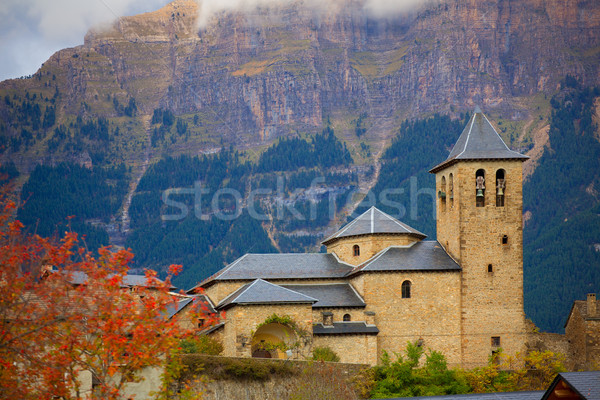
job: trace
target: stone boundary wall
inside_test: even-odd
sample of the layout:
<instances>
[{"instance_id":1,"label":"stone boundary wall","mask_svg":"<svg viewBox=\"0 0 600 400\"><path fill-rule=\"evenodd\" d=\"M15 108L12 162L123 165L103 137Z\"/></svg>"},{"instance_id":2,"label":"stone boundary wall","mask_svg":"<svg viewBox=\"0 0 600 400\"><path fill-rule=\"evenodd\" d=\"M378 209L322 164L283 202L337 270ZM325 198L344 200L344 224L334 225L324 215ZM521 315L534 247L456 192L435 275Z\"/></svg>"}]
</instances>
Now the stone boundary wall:
<instances>
[{"instance_id":1,"label":"stone boundary wall","mask_svg":"<svg viewBox=\"0 0 600 400\"><path fill-rule=\"evenodd\" d=\"M206 380L194 384L194 389L203 393L203 399L213 400L234 400L257 399L274 400L294 398L328 398L331 394L336 393L346 399L359 398L354 389L351 379L370 366L361 364L351 364L341 363L249 358L193 355L183 357L184 364L190 366L190 370L194 370L196 364L203 364L203 370L185 378L207 376Z\"/></svg>"}]
</instances>

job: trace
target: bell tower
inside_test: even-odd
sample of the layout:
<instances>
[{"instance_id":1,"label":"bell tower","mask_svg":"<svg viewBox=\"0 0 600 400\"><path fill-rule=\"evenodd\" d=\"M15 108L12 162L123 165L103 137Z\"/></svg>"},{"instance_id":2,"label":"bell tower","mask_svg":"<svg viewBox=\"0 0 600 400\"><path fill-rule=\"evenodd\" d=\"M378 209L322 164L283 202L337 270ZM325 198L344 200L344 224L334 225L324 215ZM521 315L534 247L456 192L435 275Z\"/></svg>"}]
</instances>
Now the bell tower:
<instances>
[{"instance_id":1,"label":"bell tower","mask_svg":"<svg viewBox=\"0 0 600 400\"><path fill-rule=\"evenodd\" d=\"M480 109L476 108L472 117L463 131L447 159L429 171L436 174L437 240L461 267L461 360L464 368L472 368L486 363L490 354L502 348L506 354L513 354L523 349L525 338L525 318L523 306L522 164L528 157L509 149Z\"/></svg>"}]
</instances>

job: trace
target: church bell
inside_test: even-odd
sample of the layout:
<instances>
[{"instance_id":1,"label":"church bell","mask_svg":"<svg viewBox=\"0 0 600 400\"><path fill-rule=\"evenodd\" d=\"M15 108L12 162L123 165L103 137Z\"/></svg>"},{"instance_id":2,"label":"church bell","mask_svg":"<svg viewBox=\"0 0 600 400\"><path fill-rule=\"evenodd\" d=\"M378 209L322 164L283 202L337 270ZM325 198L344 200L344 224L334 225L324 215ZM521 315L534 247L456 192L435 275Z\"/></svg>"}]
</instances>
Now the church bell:
<instances>
[{"instance_id":1,"label":"church bell","mask_svg":"<svg viewBox=\"0 0 600 400\"><path fill-rule=\"evenodd\" d=\"M484 197L483 190L484 189L477 189L476 196L477 197Z\"/></svg>"},{"instance_id":2,"label":"church bell","mask_svg":"<svg viewBox=\"0 0 600 400\"><path fill-rule=\"evenodd\" d=\"M497 195L502 196L504 195L503 189L504 188L500 187L498 189Z\"/></svg>"}]
</instances>

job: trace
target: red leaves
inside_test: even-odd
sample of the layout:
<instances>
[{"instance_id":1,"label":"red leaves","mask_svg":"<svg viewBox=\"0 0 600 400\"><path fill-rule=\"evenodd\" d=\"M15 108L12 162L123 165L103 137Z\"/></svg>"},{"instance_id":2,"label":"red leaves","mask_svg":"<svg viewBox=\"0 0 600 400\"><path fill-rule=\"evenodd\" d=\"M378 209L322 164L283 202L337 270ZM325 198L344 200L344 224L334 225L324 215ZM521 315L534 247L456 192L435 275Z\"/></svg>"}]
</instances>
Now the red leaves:
<instances>
[{"instance_id":1,"label":"red leaves","mask_svg":"<svg viewBox=\"0 0 600 400\"><path fill-rule=\"evenodd\" d=\"M183 267L184 266L180 265L173 264L169 266L168 269L169 274L175 276L182 272Z\"/></svg>"},{"instance_id":2,"label":"red leaves","mask_svg":"<svg viewBox=\"0 0 600 400\"><path fill-rule=\"evenodd\" d=\"M15 208L14 203L8 202L0 196L0 251L0 377L0 393L9 398L31 399L70 398L78 387L78 371L91 371L99 385L99 398L117 399L125 382L146 366L162 364L169 350L177 346L179 339L190 333L173 321L165 318L167 308L176 301L170 292L170 280L160 281L155 271L146 271L146 284L139 287L125 286L125 279L133 254L126 250L115 251L109 247L98 249L98 258L78 246L78 235L68 231L58 244L37 236L24 236L21 222L10 222L10 214ZM173 275L181 271L181 266L172 265L168 272ZM198 313L206 312L199 307Z\"/></svg>"}]
</instances>

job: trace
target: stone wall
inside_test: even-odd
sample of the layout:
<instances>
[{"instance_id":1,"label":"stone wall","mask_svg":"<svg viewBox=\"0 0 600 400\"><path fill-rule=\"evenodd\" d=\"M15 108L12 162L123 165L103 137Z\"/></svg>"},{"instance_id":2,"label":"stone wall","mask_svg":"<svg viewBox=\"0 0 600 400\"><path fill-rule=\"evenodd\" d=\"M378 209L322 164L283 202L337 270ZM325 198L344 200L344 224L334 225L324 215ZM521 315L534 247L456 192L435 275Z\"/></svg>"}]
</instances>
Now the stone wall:
<instances>
[{"instance_id":1,"label":"stone wall","mask_svg":"<svg viewBox=\"0 0 600 400\"><path fill-rule=\"evenodd\" d=\"M287 316L291 317L302 331L303 330L309 337L309 341L312 336L312 308L310 304L284 305L237 305L228 309L225 316L225 323L223 336L224 356L243 357L250 357L252 353L251 344L251 340L259 325L264 322L267 318L275 314L280 317ZM301 340L300 353L295 354L296 357L307 356L310 351L310 343L304 343L299 336L295 338L289 338L290 343L296 340Z\"/></svg>"},{"instance_id":2,"label":"stone wall","mask_svg":"<svg viewBox=\"0 0 600 400\"><path fill-rule=\"evenodd\" d=\"M437 174L437 189L441 190L441 176L446 176L447 186L451 169L453 174L454 196L454 206L459 208L455 211L446 203L447 218L441 211L439 230L442 244L447 243L453 254L458 244L457 258L462 266L461 294L462 354L462 367L469 368L485 365L491 352L501 347L506 353L511 355L523 350L526 339L525 319L523 307L522 206L522 161L499 160L495 161L465 161L457 163L450 169L444 169ZM476 207L475 173L480 169L485 170L485 207ZM501 169L505 171L506 186L503 207L496 206L496 172ZM443 208L438 197L438 210ZM502 243L505 235L507 243ZM457 236L456 229L457 224L459 230ZM495 343L493 338L499 338Z\"/></svg>"},{"instance_id":3,"label":"stone wall","mask_svg":"<svg viewBox=\"0 0 600 400\"><path fill-rule=\"evenodd\" d=\"M375 312L374 321L380 332L377 337L379 358L383 349L389 352L403 352L407 343L422 340L424 347L444 352L450 365L455 366L460 364L460 272L452 272L372 272L363 274L364 299L367 304L366 311ZM401 298L401 285L406 280L411 281L411 298Z\"/></svg>"},{"instance_id":4,"label":"stone wall","mask_svg":"<svg viewBox=\"0 0 600 400\"><path fill-rule=\"evenodd\" d=\"M372 234L374 235L348 237L339 239L327 246L327 252L334 253L343 261L356 266L366 261L381 251L390 246L404 246L409 245L419 240L417 237L406 234ZM359 246L360 252L360 256L354 256L354 249L355 244Z\"/></svg>"},{"instance_id":5,"label":"stone wall","mask_svg":"<svg viewBox=\"0 0 600 400\"><path fill-rule=\"evenodd\" d=\"M378 361L377 356L377 336L372 334L345 334L343 335L319 335L313 337L313 347L330 347L340 358L340 362L345 363L376 365Z\"/></svg>"}]
</instances>

